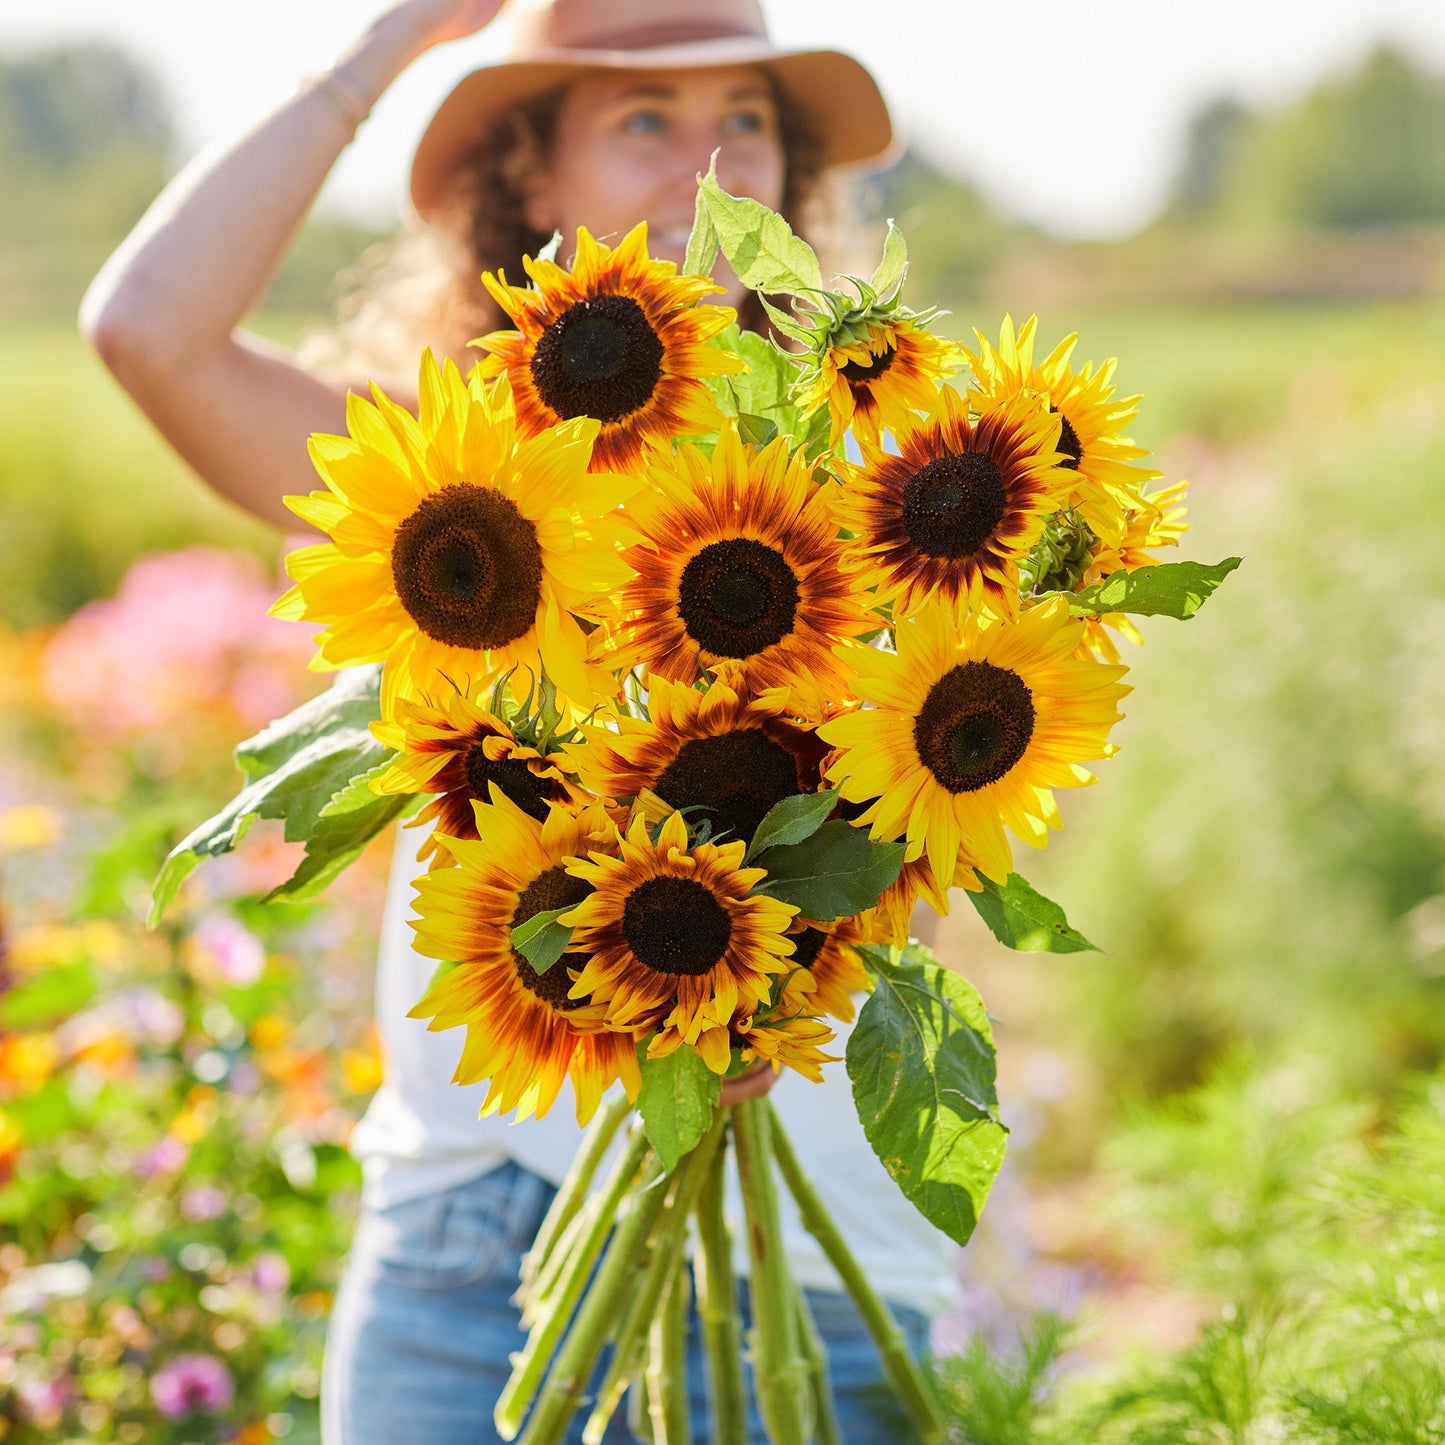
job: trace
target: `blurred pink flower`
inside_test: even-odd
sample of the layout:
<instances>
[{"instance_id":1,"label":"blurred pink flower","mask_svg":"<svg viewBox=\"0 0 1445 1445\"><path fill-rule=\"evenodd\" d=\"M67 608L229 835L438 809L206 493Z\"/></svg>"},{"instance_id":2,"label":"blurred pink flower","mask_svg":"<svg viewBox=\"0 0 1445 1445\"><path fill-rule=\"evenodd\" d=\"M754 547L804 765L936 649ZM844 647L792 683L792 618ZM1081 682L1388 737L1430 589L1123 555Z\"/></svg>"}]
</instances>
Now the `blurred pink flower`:
<instances>
[{"instance_id":1,"label":"blurred pink flower","mask_svg":"<svg viewBox=\"0 0 1445 1445\"><path fill-rule=\"evenodd\" d=\"M278 1252L268 1251L257 1256L252 1264L252 1276L256 1288L264 1294L281 1294L288 1288L290 1283L290 1267L285 1257Z\"/></svg>"},{"instance_id":2,"label":"blurred pink flower","mask_svg":"<svg viewBox=\"0 0 1445 1445\"><path fill-rule=\"evenodd\" d=\"M82 715L86 730L120 738L186 722L197 708L218 707L231 711L241 724L254 729L291 708L310 688L304 666L312 648L307 629L269 617L266 611L281 589L250 554L196 545L181 551L144 556L130 568L114 597L88 603L57 629L46 649L42 665L45 690L55 704Z\"/></svg>"},{"instance_id":3,"label":"blurred pink flower","mask_svg":"<svg viewBox=\"0 0 1445 1445\"><path fill-rule=\"evenodd\" d=\"M137 1160L136 1172L143 1181L160 1175L175 1173L184 1166L189 1154L188 1146L171 1135L167 1135Z\"/></svg>"},{"instance_id":4,"label":"blurred pink flower","mask_svg":"<svg viewBox=\"0 0 1445 1445\"><path fill-rule=\"evenodd\" d=\"M121 990L68 1020L56 1031L56 1042L66 1054L78 1053L108 1037L119 1035L134 1044L166 1049L176 1043L185 1029L183 1012L175 1002L154 989L140 987Z\"/></svg>"},{"instance_id":5,"label":"blurred pink flower","mask_svg":"<svg viewBox=\"0 0 1445 1445\"><path fill-rule=\"evenodd\" d=\"M225 1213L228 1201L225 1193L215 1186L203 1185L186 1190L180 1201L180 1209L183 1216L192 1221L204 1221L217 1219Z\"/></svg>"},{"instance_id":6,"label":"blurred pink flower","mask_svg":"<svg viewBox=\"0 0 1445 1445\"><path fill-rule=\"evenodd\" d=\"M243 987L253 984L262 976L265 964L265 949L259 939L234 917L224 914L208 914L200 923L193 934L195 944L212 963L222 979L232 985Z\"/></svg>"},{"instance_id":7,"label":"blurred pink flower","mask_svg":"<svg viewBox=\"0 0 1445 1445\"><path fill-rule=\"evenodd\" d=\"M69 1383L64 1380L46 1380L30 1378L22 1380L16 1389L23 1414L34 1424L43 1430L56 1430L60 1424L71 1394Z\"/></svg>"},{"instance_id":8,"label":"blurred pink flower","mask_svg":"<svg viewBox=\"0 0 1445 1445\"><path fill-rule=\"evenodd\" d=\"M170 1419L179 1420L196 1413L220 1414L231 1406L235 1392L230 1372L219 1359L208 1355L189 1353L176 1356L153 1375L150 1383L151 1393L158 1409Z\"/></svg>"}]
</instances>

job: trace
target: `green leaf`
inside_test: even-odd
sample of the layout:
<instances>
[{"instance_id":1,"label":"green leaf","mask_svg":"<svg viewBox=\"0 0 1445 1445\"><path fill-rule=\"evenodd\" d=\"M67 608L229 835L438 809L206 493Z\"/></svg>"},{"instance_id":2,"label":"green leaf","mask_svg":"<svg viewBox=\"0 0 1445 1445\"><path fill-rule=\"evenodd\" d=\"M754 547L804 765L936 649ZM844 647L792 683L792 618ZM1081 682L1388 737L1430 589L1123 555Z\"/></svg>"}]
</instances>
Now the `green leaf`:
<instances>
[{"instance_id":1,"label":"green leaf","mask_svg":"<svg viewBox=\"0 0 1445 1445\"><path fill-rule=\"evenodd\" d=\"M1243 559L1234 557L1212 565L1190 562L1162 564L1115 572L1099 583L1084 589L1069 599L1073 615L1096 615L1121 612L1139 615L1162 615L1184 620L1192 617Z\"/></svg>"},{"instance_id":2,"label":"green leaf","mask_svg":"<svg viewBox=\"0 0 1445 1445\"><path fill-rule=\"evenodd\" d=\"M784 218L753 199L730 196L717 183L715 154L708 175L699 179L699 194L709 212L720 248L743 284L753 291L800 294L824 289L819 260L809 245L794 233Z\"/></svg>"},{"instance_id":3,"label":"green leaf","mask_svg":"<svg viewBox=\"0 0 1445 1445\"><path fill-rule=\"evenodd\" d=\"M870 288L880 296L886 298L890 292L901 286L907 272L908 260L906 239L890 217L882 258L869 283Z\"/></svg>"},{"instance_id":4,"label":"green leaf","mask_svg":"<svg viewBox=\"0 0 1445 1445\"><path fill-rule=\"evenodd\" d=\"M556 921L562 914L570 912L575 904L562 908L541 912L510 930L512 947L526 959L538 975L543 974L563 955L572 936L572 929L561 925Z\"/></svg>"},{"instance_id":5,"label":"green leaf","mask_svg":"<svg viewBox=\"0 0 1445 1445\"><path fill-rule=\"evenodd\" d=\"M836 806L838 799L836 792L822 791L788 797L773 806L758 825L744 861L750 861L758 854L771 847L796 845L815 833Z\"/></svg>"},{"instance_id":6,"label":"green leaf","mask_svg":"<svg viewBox=\"0 0 1445 1445\"><path fill-rule=\"evenodd\" d=\"M294 876L267 897L310 897L359 855L369 841L392 821L417 806L418 800L404 795L363 798L352 789L357 779L374 772L390 752L372 737L368 725L379 716L379 667L344 672L333 686L236 748L237 761L250 781L228 805L197 828L172 850L152 886L151 927L159 922L185 878L201 860L234 850L257 818L284 819L286 840L306 842L306 855Z\"/></svg>"},{"instance_id":7,"label":"green leaf","mask_svg":"<svg viewBox=\"0 0 1445 1445\"><path fill-rule=\"evenodd\" d=\"M697 1145L711 1124L720 1098L720 1080L693 1049L685 1045L663 1058L641 1060L641 1085L637 1106L647 1138L669 1175L681 1159Z\"/></svg>"},{"instance_id":8,"label":"green leaf","mask_svg":"<svg viewBox=\"0 0 1445 1445\"><path fill-rule=\"evenodd\" d=\"M748 372L730 376L728 380L739 412L757 415L768 415L782 409L792 411L786 405L787 394L798 373L797 365L767 338L750 332L738 334L735 344L729 348L748 362Z\"/></svg>"},{"instance_id":9,"label":"green leaf","mask_svg":"<svg viewBox=\"0 0 1445 1445\"><path fill-rule=\"evenodd\" d=\"M1012 872L1002 887L980 874L984 890L980 893L968 892L968 898L998 940L1016 951L1066 953L1100 950L1070 926L1061 907L1039 893L1020 875Z\"/></svg>"},{"instance_id":10,"label":"green leaf","mask_svg":"<svg viewBox=\"0 0 1445 1445\"><path fill-rule=\"evenodd\" d=\"M396 755L389 752L382 762L358 775L334 794L318 814L320 818L336 817L374 806L378 800L388 795L378 793L370 786L373 780L379 778L389 770Z\"/></svg>"},{"instance_id":11,"label":"green leaf","mask_svg":"<svg viewBox=\"0 0 1445 1445\"><path fill-rule=\"evenodd\" d=\"M757 447L765 446L775 439L779 432L778 424L771 419L748 413L740 413L738 417L738 433L744 443Z\"/></svg>"},{"instance_id":12,"label":"green leaf","mask_svg":"<svg viewBox=\"0 0 1445 1445\"><path fill-rule=\"evenodd\" d=\"M719 250L718 236L713 224L709 208L700 190L695 203L695 215L693 227L689 235L681 273L688 275L710 276Z\"/></svg>"},{"instance_id":13,"label":"green leaf","mask_svg":"<svg viewBox=\"0 0 1445 1445\"><path fill-rule=\"evenodd\" d=\"M863 1131L887 1171L922 1215L960 1245L965 1244L976 1226L1004 1154L1007 1131L996 1119L995 1052L985 1010L975 988L938 964L926 950L912 946L899 955L869 945L859 949L876 974L876 987L864 1002L846 1048L846 1062Z\"/></svg>"},{"instance_id":14,"label":"green leaf","mask_svg":"<svg viewBox=\"0 0 1445 1445\"><path fill-rule=\"evenodd\" d=\"M883 891L896 880L902 866L906 843L874 842L866 831L840 819L822 823L811 835L795 845L776 845L761 852L752 862L768 870L769 877L758 886L759 890L783 901L795 904L805 917L823 921L872 908Z\"/></svg>"}]
</instances>

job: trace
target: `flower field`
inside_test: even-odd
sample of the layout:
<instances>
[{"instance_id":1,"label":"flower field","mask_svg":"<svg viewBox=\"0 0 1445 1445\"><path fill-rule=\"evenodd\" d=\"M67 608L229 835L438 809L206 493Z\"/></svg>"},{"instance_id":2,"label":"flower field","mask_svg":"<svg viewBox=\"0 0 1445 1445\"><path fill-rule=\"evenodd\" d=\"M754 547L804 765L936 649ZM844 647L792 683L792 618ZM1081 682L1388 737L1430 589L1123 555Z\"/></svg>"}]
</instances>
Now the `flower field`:
<instances>
[{"instance_id":1,"label":"flower field","mask_svg":"<svg viewBox=\"0 0 1445 1445\"><path fill-rule=\"evenodd\" d=\"M1071 313L1091 354L1124 356L1123 389L1147 393L1137 440L1190 482L1196 553L1244 552L1247 565L1178 642L1126 651L1150 704L1121 726L1110 788L1066 799L1073 826L1035 867L1038 881L1106 955L1007 955L956 910L935 945L977 982L997 1017L1002 1115L1013 1130L1010 1163L982 1231L959 1263L965 1306L939 1329L943 1347L976 1346L954 1397L971 1439L1249 1439L1318 1385L1305 1347L1257 1374L1240 1432L1209 1436L1181 1403L1165 1423L1117 1404L1132 1384L1161 1398L1226 1357L1278 1359L1237 1321L1283 1313L1304 1329L1301 1280L1355 1268L1364 1250L1310 1256L1282 1199L1349 1187L1355 1203L1375 1183L1413 1225L1386 1234L1420 1278L1408 1316L1423 1340L1442 1309L1408 1192L1398 1149L1372 1174L1368 1145L1405 1119L1405 1141L1431 1137L1431 1076L1445 1053L1445 757L1440 568L1445 312L1382 308ZM385 856L368 856L323 904L257 901L292 870L295 846L270 837L193 875L164 928L145 931L146 889L169 845L234 791L229 747L316 690L307 629L265 618L282 585L267 538L208 501L116 398L77 342L55 331L0 340L0 375L16 405L0 421L0 916L0 1441L248 1441L314 1438L321 1343L360 1180L344 1144L381 1071L370 1033L370 967ZM988 1384L1009 1368L1015 1326L1040 1307L1075 1316L1071 1351L1033 1394L1032 1434L981 1434ZM1318 1421L1297 1439L1436 1439L1430 1434L1329 1435ZM1194 1163L1195 1201L1180 1197L1181 1159ZM1403 1361L1430 1389L1430 1356Z\"/></svg>"}]
</instances>

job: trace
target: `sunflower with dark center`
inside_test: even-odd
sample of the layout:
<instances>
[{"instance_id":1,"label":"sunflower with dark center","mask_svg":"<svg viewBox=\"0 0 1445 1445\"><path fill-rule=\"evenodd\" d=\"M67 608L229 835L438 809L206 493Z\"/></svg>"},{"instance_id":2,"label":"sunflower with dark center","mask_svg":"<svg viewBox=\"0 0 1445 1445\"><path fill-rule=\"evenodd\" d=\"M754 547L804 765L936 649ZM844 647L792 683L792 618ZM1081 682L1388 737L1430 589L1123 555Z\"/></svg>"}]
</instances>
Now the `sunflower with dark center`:
<instances>
[{"instance_id":1,"label":"sunflower with dark center","mask_svg":"<svg viewBox=\"0 0 1445 1445\"><path fill-rule=\"evenodd\" d=\"M740 1008L727 1023L706 1023L691 1046L716 1074L725 1074L735 1054L743 1069L760 1058L771 1064L776 1074L784 1067L790 1067L816 1083L822 1083L821 1065L841 1057L821 1052L837 1035L819 1019L786 1011L774 1011L765 1019L750 1010ZM664 1058L687 1044L678 1026L670 1025L660 1030L648 1046L648 1059Z\"/></svg>"},{"instance_id":2,"label":"sunflower with dark center","mask_svg":"<svg viewBox=\"0 0 1445 1445\"><path fill-rule=\"evenodd\" d=\"M757 696L717 680L702 690L652 678L648 696L649 719L619 716L608 725L582 726L582 740L568 747L567 758L588 791L608 800L628 800L650 791L673 809L684 811L693 827L707 818L714 838L749 841L765 814L782 799L819 788L819 765L827 750L813 731L789 717L786 693L777 689Z\"/></svg>"},{"instance_id":3,"label":"sunflower with dark center","mask_svg":"<svg viewBox=\"0 0 1445 1445\"><path fill-rule=\"evenodd\" d=\"M910 319L874 317L867 335L861 340L826 349L816 358L815 370L805 376L797 398L800 410L806 418L827 405L831 419L830 445L836 447L850 427L858 438L878 445L884 429L895 431L909 421L913 410L929 408L938 384L959 373L965 364L963 347L938 337Z\"/></svg>"},{"instance_id":4,"label":"sunflower with dark center","mask_svg":"<svg viewBox=\"0 0 1445 1445\"><path fill-rule=\"evenodd\" d=\"M492 784L533 820L545 821L550 803L582 804L582 796L569 776L570 768L561 752L545 755L519 741L512 729L480 702L485 693L475 687L468 691L444 688L437 699L399 699L392 721L372 723L371 731L378 741L399 754L385 773L371 784L378 794L433 794L433 799L416 816L409 826L434 827L439 834L465 839L477 838L473 802L490 802ZM417 856L424 859L435 852L435 837L429 833Z\"/></svg>"},{"instance_id":5,"label":"sunflower with dark center","mask_svg":"<svg viewBox=\"0 0 1445 1445\"><path fill-rule=\"evenodd\" d=\"M787 972L792 945L785 934L796 908L751 890L766 876L763 869L743 867L744 842L690 845L684 816L673 811L659 827L655 843L641 815L612 850L573 859L568 869L596 890L560 921L573 928L572 945L590 956L573 985L573 995L605 1004L608 1023L620 1029L676 1028L682 1041L694 1047L703 1028L728 1022L739 1008L749 1012L769 999L774 976Z\"/></svg>"},{"instance_id":6,"label":"sunflower with dark center","mask_svg":"<svg viewBox=\"0 0 1445 1445\"><path fill-rule=\"evenodd\" d=\"M1134 496L1161 473L1138 464L1148 454L1125 434L1138 412L1139 397L1116 398L1113 378L1117 361L1112 358L1096 369L1091 361L1075 372L1069 362L1079 338L1071 333L1040 363L1033 362L1038 320L1032 316L1016 333L1011 317L1005 317L997 346L977 330L978 350L965 353L973 376L969 399L979 412L1001 407L1025 394L1046 408L1060 434L1055 444L1071 474L1065 504L1078 510L1095 534L1111 546L1121 545Z\"/></svg>"},{"instance_id":7,"label":"sunflower with dark center","mask_svg":"<svg viewBox=\"0 0 1445 1445\"><path fill-rule=\"evenodd\" d=\"M616 667L644 664L652 675L691 685L709 671L740 690L788 689L795 711L814 716L838 693L844 679L832 649L871 624L842 568L843 550L825 500L802 453L791 459L784 437L759 450L744 445L731 421L724 426L712 457L684 443L674 455L651 453L646 470L647 488L629 502L629 520L644 539L622 554L637 575L623 588Z\"/></svg>"},{"instance_id":8,"label":"sunflower with dark center","mask_svg":"<svg viewBox=\"0 0 1445 1445\"><path fill-rule=\"evenodd\" d=\"M858 820L875 838L908 840L907 860L926 858L935 879L955 882L962 868L974 867L1001 884L1013 865L1005 825L1024 842L1041 847L1060 820L1051 789L1084 785L1094 780L1082 763L1113 754L1107 735L1121 716L1117 703L1130 690L1119 681L1127 669L1076 656L1084 625L1069 618L1068 601L1061 597L1023 608L1013 622L985 612L960 614L944 601L933 602L896 630L897 654L861 647L849 650L857 697L873 705L836 718L818 730L839 751L826 770L845 799L875 799Z\"/></svg>"},{"instance_id":9,"label":"sunflower with dark center","mask_svg":"<svg viewBox=\"0 0 1445 1445\"><path fill-rule=\"evenodd\" d=\"M410 1016L429 1019L432 1030L464 1025L467 1033L454 1081L462 1084L491 1080L481 1113L514 1112L517 1119L547 1114L569 1076L573 1084L579 1123L587 1123L606 1089L619 1078L635 1100L640 1084L633 1032L609 1027L603 1006L572 990L586 955L572 949L540 974L512 945L511 930L539 913L576 906L590 894L590 885L566 870L565 860L578 852L605 845L614 830L602 809L551 807L541 823L502 795L497 802L475 805L481 841L443 836L438 840L450 864L435 868L417 881L415 948L423 955L456 963L412 1010Z\"/></svg>"},{"instance_id":10,"label":"sunflower with dark center","mask_svg":"<svg viewBox=\"0 0 1445 1445\"><path fill-rule=\"evenodd\" d=\"M803 919L795 920L792 935L795 946L791 961L797 971L806 975L806 984L799 994L806 999L807 1013L827 1015L845 1022L852 1021L856 1011L853 995L870 990L871 980L853 948L854 944L863 941L866 918L854 914L824 925Z\"/></svg>"},{"instance_id":11,"label":"sunflower with dark center","mask_svg":"<svg viewBox=\"0 0 1445 1445\"><path fill-rule=\"evenodd\" d=\"M287 568L296 585L272 607L273 615L322 623L317 662L327 668L383 661L382 714L393 718L398 700L438 694L449 678L472 678L479 686L509 670L521 681L547 672L565 704L584 710L614 690L609 674L589 662L584 622L599 622L611 612L611 592L629 575L617 552L625 533L617 508L639 484L634 480L587 471L598 423L583 417L519 440L509 385L463 380L454 362L438 366L429 353L422 360L416 418L374 389L374 404L348 396L348 437L314 436L309 452L328 489L285 499L290 509L333 539L289 554Z\"/></svg>"},{"instance_id":12,"label":"sunflower with dark center","mask_svg":"<svg viewBox=\"0 0 1445 1445\"><path fill-rule=\"evenodd\" d=\"M534 288L510 286L502 274L483 276L484 285L517 329L491 333L473 343L489 352L481 363L483 375L508 374L515 392L519 427L530 433L572 418L594 418L600 425L592 466L599 471L627 471L636 467L647 440L666 445L673 436L715 431L722 418L703 379L745 369L742 360L707 343L736 318L732 309L698 302L725 289L706 278L679 275L673 263L648 259L646 225L640 224L613 250L580 228L572 271L541 258L524 262Z\"/></svg>"},{"instance_id":13,"label":"sunflower with dark center","mask_svg":"<svg viewBox=\"0 0 1445 1445\"><path fill-rule=\"evenodd\" d=\"M923 418L911 418L896 429L897 454L864 441L862 466L847 467L846 484L835 491L834 510L839 526L854 534L846 564L860 586L871 588L877 607L891 605L895 619L906 618L936 596L955 604L988 605L1008 615L1018 606L1020 562L1028 557L1069 480L1053 444L1057 426L1030 398L1022 397L971 422L966 401L951 388L938 388Z\"/></svg>"}]
</instances>

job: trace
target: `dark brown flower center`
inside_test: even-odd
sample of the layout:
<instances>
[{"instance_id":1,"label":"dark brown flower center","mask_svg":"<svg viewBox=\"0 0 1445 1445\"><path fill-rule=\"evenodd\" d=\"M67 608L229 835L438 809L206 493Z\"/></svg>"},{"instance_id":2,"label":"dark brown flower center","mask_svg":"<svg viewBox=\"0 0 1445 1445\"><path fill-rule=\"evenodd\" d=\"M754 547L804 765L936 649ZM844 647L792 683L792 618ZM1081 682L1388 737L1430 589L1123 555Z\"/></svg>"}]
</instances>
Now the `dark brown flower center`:
<instances>
[{"instance_id":1,"label":"dark brown flower center","mask_svg":"<svg viewBox=\"0 0 1445 1445\"><path fill-rule=\"evenodd\" d=\"M723 958L731 938L732 926L729 914L709 888L695 880L657 876L644 882L630 892L624 905L622 931L631 951L642 964L657 973L694 977L705 974Z\"/></svg>"},{"instance_id":2,"label":"dark brown flower center","mask_svg":"<svg viewBox=\"0 0 1445 1445\"><path fill-rule=\"evenodd\" d=\"M982 661L970 661L953 667L933 685L914 723L914 739L919 757L942 786L954 794L975 791L1005 776L1022 759L1033 733L1035 718L1032 692L1017 673Z\"/></svg>"},{"instance_id":3,"label":"dark brown flower center","mask_svg":"<svg viewBox=\"0 0 1445 1445\"><path fill-rule=\"evenodd\" d=\"M714 835L727 833L731 839L750 840L763 817L779 801L800 791L796 760L790 752L758 728L742 728L717 736L687 741L654 784L654 791L676 809L698 806L709 809Z\"/></svg>"},{"instance_id":4,"label":"dark brown flower center","mask_svg":"<svg viewBox=\"0 0 1445 1445\"><path fill-rule=\"evenodd\" d=\"M865 363L849 361L839 368L839 375L849 384L859 384L871 381L888 370L896 355L896 348L890 344L880 353Z\"/></svg>"},{"instance_id":5,"label":"dark brown flower center","mask_svg":"<svg viewBox=\"0 0 1445 1445\"><path fill-rule=\"evenodd\" d=\"M733 538L709 544L688 562L680 579L678 609L689 636L706 650L720 657L742 658L753 656L792 633L800 595L797 577L780 551L753 539Z\"/></svg>"},{"instance_id":6,"label":"dark brown flower center","mask_svg":"<svg viewBox=\"0 0 1445 1445\"><path fill-rule=\"evenodd\" d=\"M533 626L540 597L543 558L534 527L509 499L493 489L465 483L445 487L427 497L398 528L392 551L392 576L399 600L419 628L430 638L459 648L479 650L504 646L527 633Z\"/></svg>"},{"instance_id":7,"label":"dark brown flower center","mask_svg":"<svg viewBox=\"0 0 1445 1445\"><path fill-rule=\"evenodd\" d=\"M1008 510L1008 492L998 465L986 452L971 452L939 458L920 469L903 487L901 517L905 532L918 551L933 557L955 560L977 554L992 537Z\"/></svg>"},{"instance_id":8,"label":"dark brown flower center","mask_svg":"<svg viewBox=\"0 0 1445 1445\"><path fill-rule=\"evenodd\" d=\"M652 398L660 378L665 347L639 304L630 297L604 293L573 304L541 334L531 360L531 375L543 403L564 420L584 415L605 422L618 422L647 404Z\"/></svg>"},{"instance_id":9,"label":"dark brown flower center","mask_svg":"<svg viewBox=\"0 0 1445 1445\"><path fill-rule=\"evenodd\" d=\"M491 801L488 783L495 783L504 795L520 809L538 821L545 821L548 813L547 802L562 797L562 790L554 780L537 776L522 759L514 757L495 759L487 757L482 742L470 745L465 758L465 770L468 787L473 797L485 802Z\"/></svg>"},{"instance_id":10,"label":"dark brown flower center","mask_svg":"<svg viewBox=\"0 0 1445 1445\"><path fill-rule=\"evenodd\" d=\"M791 935L795 948L790 960L793 964L808 970L812 969L829 937L824 931L807 926L800 934Z\"/></svg>"},{"instance_id":11,"label":"dark brown flower center","mask_svg":"<svg viewBox=\"0 0 1445 1445\"><path fill-rule=\"evenodd\" d=\"M509 925L513 928L540 913L576 906L590 894L591 888L586 882L567 873L562 866L556 865L541 873L520 895ZM583 955L566 953L539 975L527 959L514 949L513 957L519 982L554 1009L565 1011L580 1007L585 1000L569 999L568 994L573 982L568 970L569 965L580 968L585 961Z\"/></svg>"},{"instance_id":12,"label":"dark brown flower center","mask_svg":"<svg viewBox=\"0 0 1445 1445\"><path fill-rule=\"evenodd\" d=\"M1075 428L1066 416L1061 416L1061 432L1056 450L1065 454L1066 459L1058 465L1069 469L1077 470L1082 459L1083 449ZM1051 406L1050 410L1057 413L1057 408Z\"/></svg>"}]
</instances>

